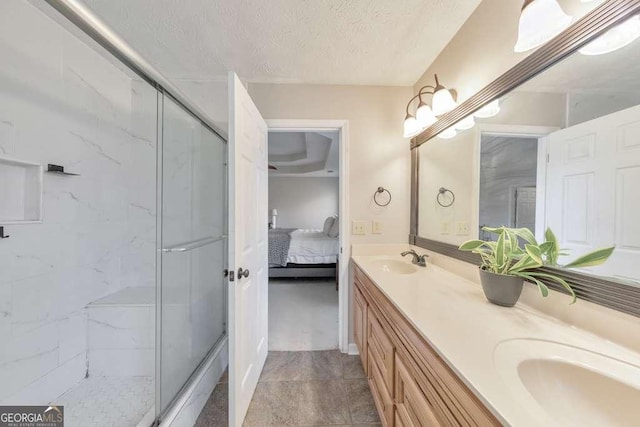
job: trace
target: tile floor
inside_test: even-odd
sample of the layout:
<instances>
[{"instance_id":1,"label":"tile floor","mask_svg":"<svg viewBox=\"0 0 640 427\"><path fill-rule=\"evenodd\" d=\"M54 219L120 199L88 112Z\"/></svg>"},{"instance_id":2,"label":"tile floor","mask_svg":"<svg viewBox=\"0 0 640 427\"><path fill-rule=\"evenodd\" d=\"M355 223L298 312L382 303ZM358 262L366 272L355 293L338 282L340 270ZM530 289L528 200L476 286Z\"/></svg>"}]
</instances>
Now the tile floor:
<instances>
[{"instance_id":1,"label":"tile floor","mask_svg":"<svg viewBox=\"0 0 640 427\"><path fill-rule=\"evenodd\" d=\"M287 426L326 426L379 427L380 422L359 357L344 355L337 350L306 352L270 352L258 385L247 414L244 425L248 427ZM227 384L225 375L215 389L196 422L196 426L201 427L227 426Z\"/></svg>"},{"instance_id":2,"label":"tile floor","mask_svg":"<svg viewBox=\"0 0 640 427\"><path fill-rule=\"evenodd\" d=\"M272 279L269 283L269 351L309 351L338 349L338 296L335 280L320 279Z\"/></svg>"}]
</instances>

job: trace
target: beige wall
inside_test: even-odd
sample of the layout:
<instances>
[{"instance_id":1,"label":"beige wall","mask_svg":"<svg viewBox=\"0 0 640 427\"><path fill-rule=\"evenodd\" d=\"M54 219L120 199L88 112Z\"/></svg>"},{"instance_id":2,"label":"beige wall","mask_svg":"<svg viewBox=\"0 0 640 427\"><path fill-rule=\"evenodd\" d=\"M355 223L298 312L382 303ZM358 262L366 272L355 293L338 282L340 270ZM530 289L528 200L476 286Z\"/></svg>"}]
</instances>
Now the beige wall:
<instances>
[{"instance_id":1,"label":"beige wall","mask_svg":"<svg viewBox=\"0 0 640 427\"><path fill-rule=\"evenodd\" d=\"M458 91L458 102L468 98L490 83L530 54L533 51L517 54L512 51L517 39L517 31L522 1L512 0L484 0L459 31L415 85L415 90L427 84L433 84L433 74L437 73L442 84ZM578 0L558 0L565 12L577 19L602 2L601 0L583 3Z\"/></svg>"},{"instance_id":2,"label":"beige wall","mask_svg":"<svg viewBox=\"0 0 640 427\"><path fill-rule=\"evenodd\" d=\"M332 119L349 121L349 187L350 219L368 221L368 233L364 236L351 236L352 243L395 243L408 241L409 223L410 152L408 140L402 138L402 124L406 102L411 96L411 87L389 87L268 84L249 84L249 93L265 119ZM394 197L391 204L383 209L373 204L372 197L378 185L388 188ZM371 235L371 221L375 219L383 222L383 234Z\"/></svg>"}]
</instances>

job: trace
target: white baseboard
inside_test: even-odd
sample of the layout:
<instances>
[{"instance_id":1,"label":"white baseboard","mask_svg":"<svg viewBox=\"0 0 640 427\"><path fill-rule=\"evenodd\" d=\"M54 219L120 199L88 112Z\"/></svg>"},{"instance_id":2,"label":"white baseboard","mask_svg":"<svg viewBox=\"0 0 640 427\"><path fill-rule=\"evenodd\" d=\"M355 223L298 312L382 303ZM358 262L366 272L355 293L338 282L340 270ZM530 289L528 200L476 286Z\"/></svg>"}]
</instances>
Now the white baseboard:
<instances>
[{"instance_id":1,"label":"white baseboard","mask_svg":"<svg viewBox=\"0 0 640 427\"><path fill-rule=\"evenodd\" d=\"M348 347L348 354L351 355L359 355L359 351L356 344L354 343L350 343Z\"/></svg>"},{"instance_id":2,"label":"white baseboard","mask_svg":"<svg viewBox=\"0 0 640 427\"><path fill-rule=\"evenodd\" d=\"M215 351L211 353L201 368L192 382L161 421L160 427L170 427L193 426L206 403L209 397L228 365L228 339L226 336L223 341L219 343Z\"/></svg>"}]
</instances>

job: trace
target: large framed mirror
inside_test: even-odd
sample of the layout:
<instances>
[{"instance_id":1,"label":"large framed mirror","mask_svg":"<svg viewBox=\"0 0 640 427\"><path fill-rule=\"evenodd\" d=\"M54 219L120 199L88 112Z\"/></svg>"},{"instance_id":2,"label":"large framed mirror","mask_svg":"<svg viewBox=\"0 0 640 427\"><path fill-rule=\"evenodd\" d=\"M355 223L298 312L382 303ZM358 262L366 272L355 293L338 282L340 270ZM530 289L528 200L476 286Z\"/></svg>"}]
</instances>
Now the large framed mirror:
<instances>
[{"instance_id":1,"label":"large framed mirror","mask_svg":"<svg viewBox=\"0 0 640 427\"><path fill-rule=\"evenodd\" d=\"M638 27L640 5L629 1L625 10L610 10L603 16L606 4L597 9L472 98L413 140L413 202L411 243L467 261L478 262L475 257L457 250L458 245L469 239L491 240L496 237L482 227L527 227L542 241L546 229L551 228L568 254L564 262L600 247L617 246L611 257L604 265L577 270L555 271L571 282L579 297L640 316L640 118L640 37L614 50L604 38L625 26Z\"/></svg>"}]
</instances>

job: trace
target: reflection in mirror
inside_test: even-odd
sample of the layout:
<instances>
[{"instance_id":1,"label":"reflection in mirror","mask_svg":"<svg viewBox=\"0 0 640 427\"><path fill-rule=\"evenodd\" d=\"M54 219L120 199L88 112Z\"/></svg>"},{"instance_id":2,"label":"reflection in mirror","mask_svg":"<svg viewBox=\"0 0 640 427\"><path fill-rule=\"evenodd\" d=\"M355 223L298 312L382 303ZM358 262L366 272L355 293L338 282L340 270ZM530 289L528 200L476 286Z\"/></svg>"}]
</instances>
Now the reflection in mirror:
<instances>
[{"instance_id":1,"label":"reflection in mirror","mask_svg":"<svg viewBox=\"0 0 640 427\"><path fill-rule=\"evenodd\" d=\"M531 136L522 136L514 135L481 133L480 145L479 224L479 237L483 240L495 240L498 236L483 231L483 227L499 227L503 225L513 228L527 228L535 233L537 157L539 139Z\"/></svg>"},{"instance_id":2,"label":"reflection in mirror","mask_svg":"<svg viewBox=\"0 0 640 427\"><path fill-rule=\"evenodd\" d=\"M483 226L527 227L542 241L547 226L555 232L562 247L571 254L561 261L565 263L595 249L615 245L617 249L607 263L598 267L586 268L583 272L611 278L640 286L640 195L640 42L636 40L615 51L599 55L575 53L479 111L419 147L419 214L418 233L420 237L456 245L472 238L491 239L496 237L481 231ZM447 208L436 202L441 187L449 189L455 194L455 202Z\"/></svg>"}]
</instances>

